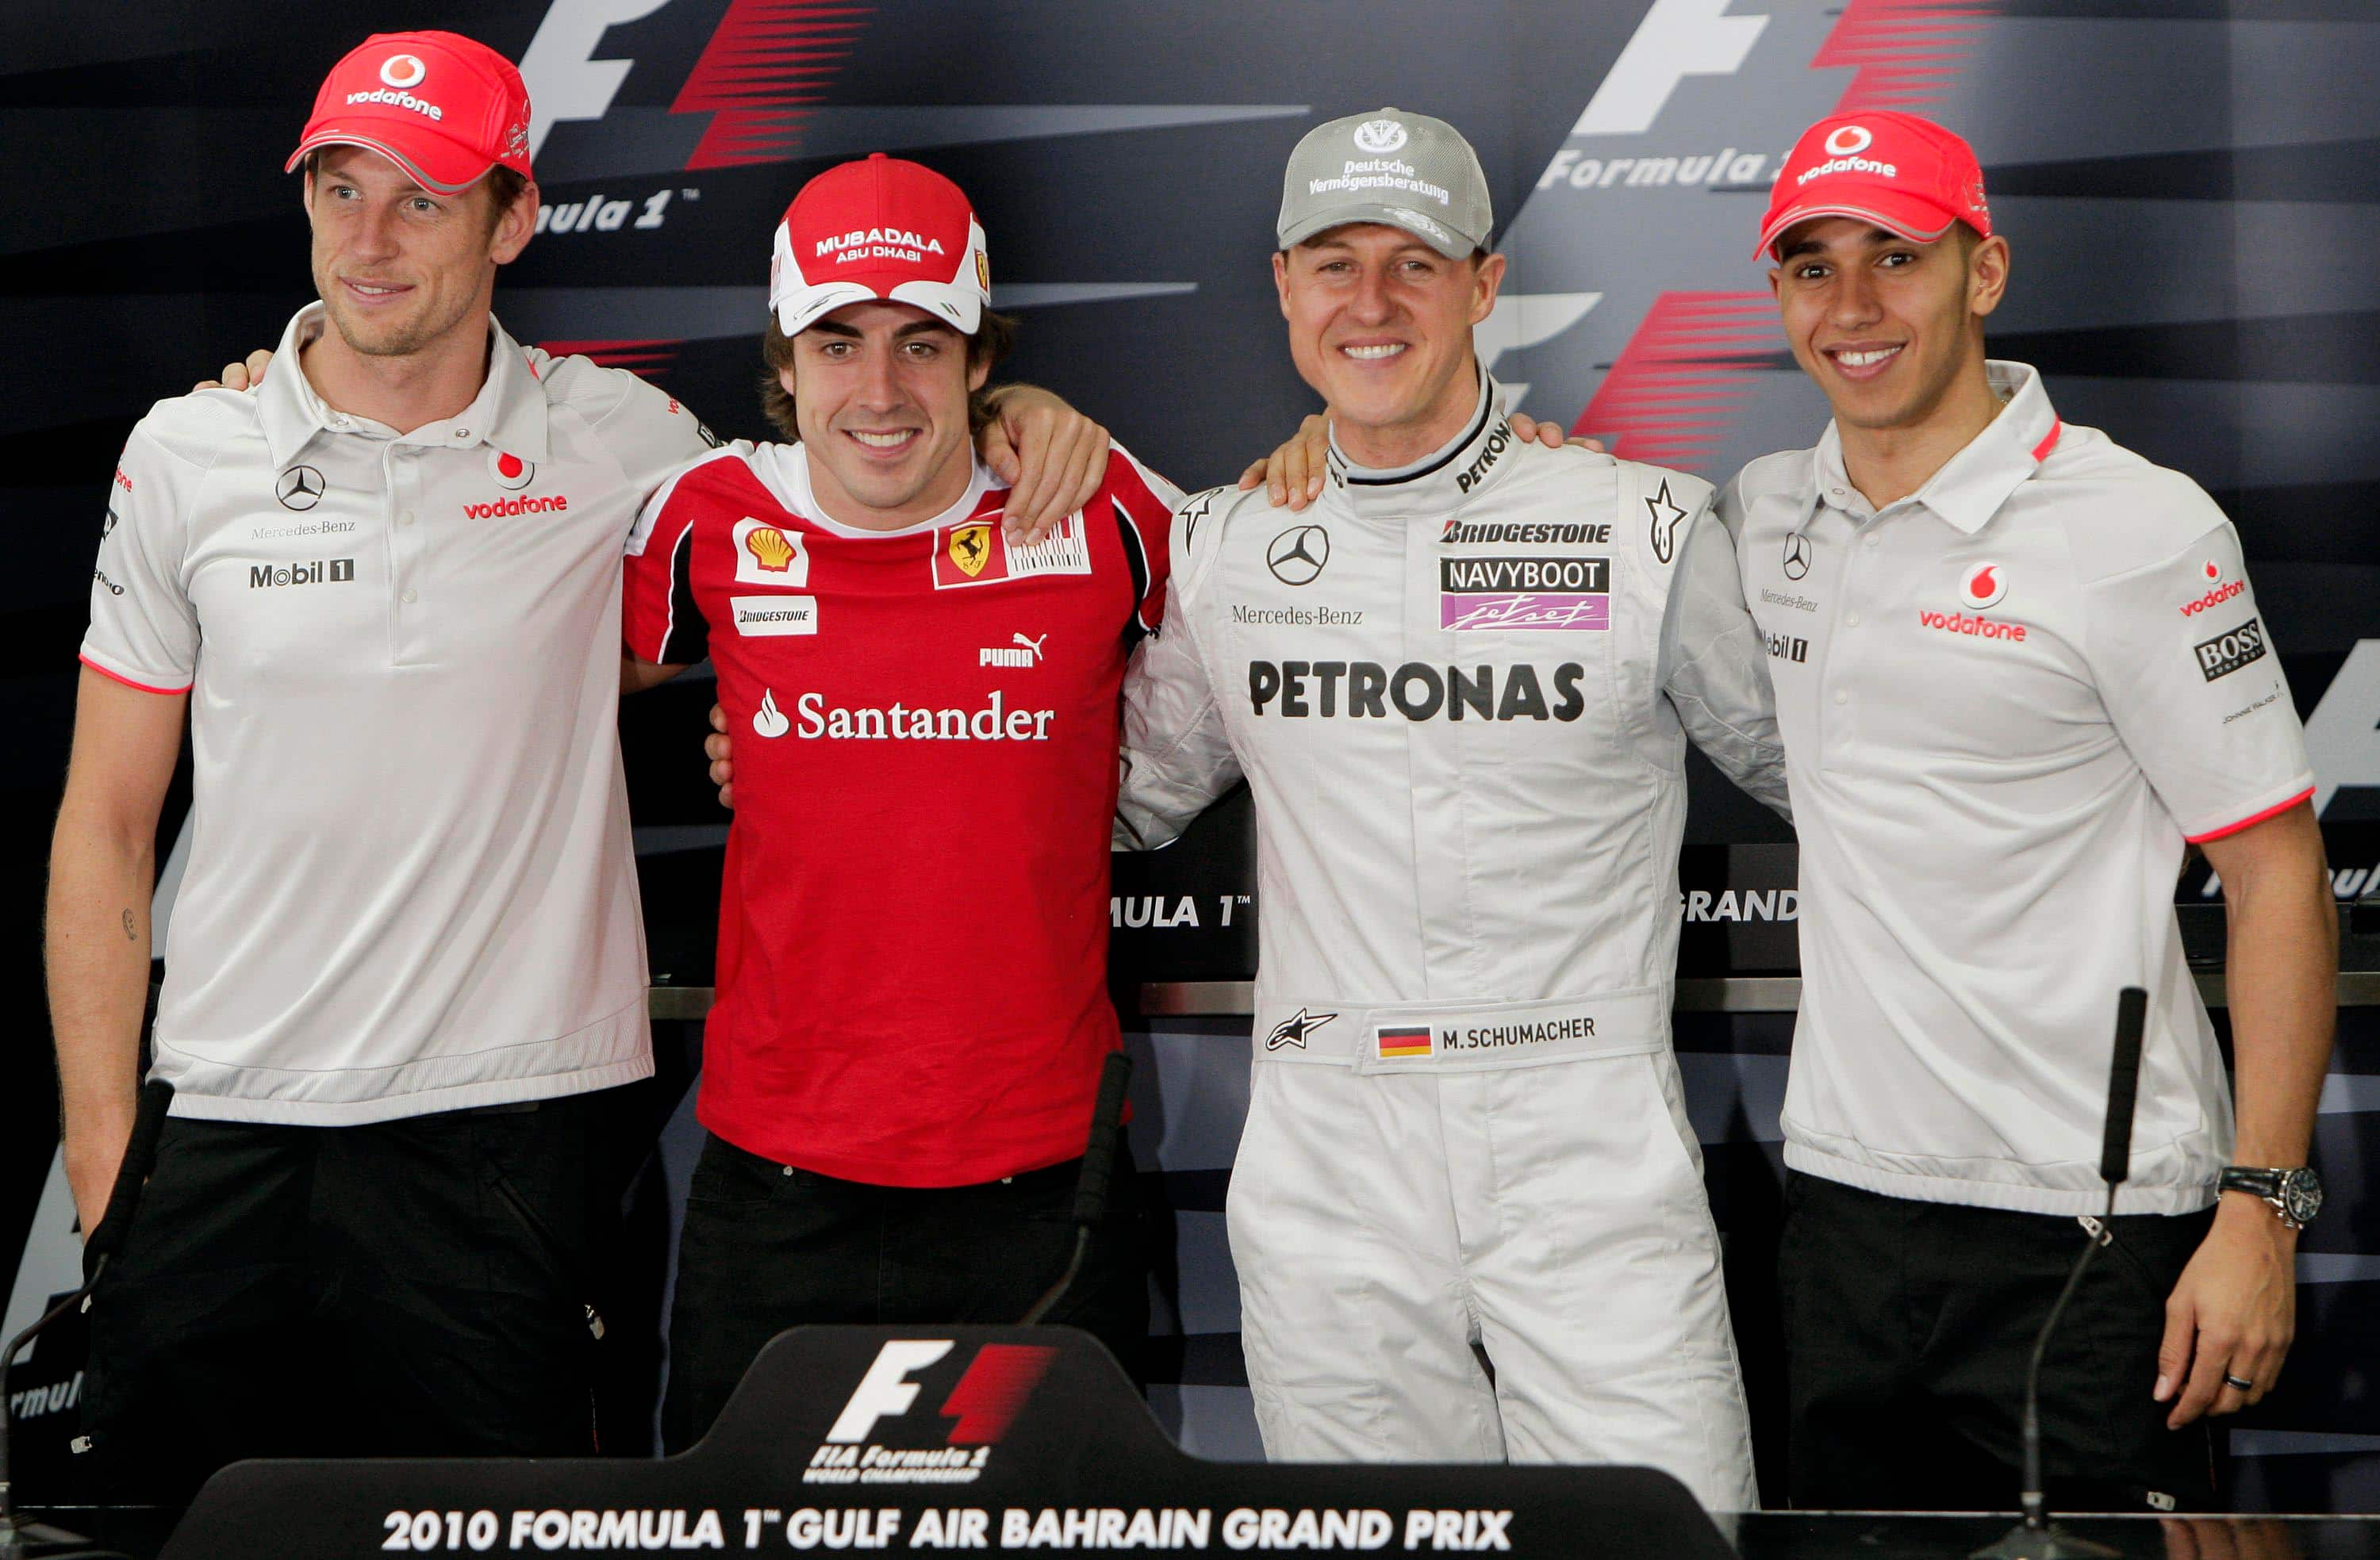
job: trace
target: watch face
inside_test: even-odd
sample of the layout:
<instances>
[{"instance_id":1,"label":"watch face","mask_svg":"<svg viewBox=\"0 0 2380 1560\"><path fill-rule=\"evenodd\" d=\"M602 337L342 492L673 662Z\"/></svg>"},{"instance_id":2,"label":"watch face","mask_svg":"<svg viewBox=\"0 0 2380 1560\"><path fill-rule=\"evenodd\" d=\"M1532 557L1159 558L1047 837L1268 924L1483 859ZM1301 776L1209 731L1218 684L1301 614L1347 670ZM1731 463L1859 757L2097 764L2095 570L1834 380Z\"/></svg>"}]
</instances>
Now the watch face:
<instances>
[{"instance_id":1,"label":"watch face","mask_svg":"<svg viewBox=\"0 0 2380 1560\"><path fill-rule=\"evenodd\" d=\"M2287 1212L2290 1218L2301 1224L2310 1224L2319 1213L2324 1200L2324 1193L2318 1175L2309 1167L2288 1172L2282 1179L2281 1196Z\"/></svg>"}]
</instances>

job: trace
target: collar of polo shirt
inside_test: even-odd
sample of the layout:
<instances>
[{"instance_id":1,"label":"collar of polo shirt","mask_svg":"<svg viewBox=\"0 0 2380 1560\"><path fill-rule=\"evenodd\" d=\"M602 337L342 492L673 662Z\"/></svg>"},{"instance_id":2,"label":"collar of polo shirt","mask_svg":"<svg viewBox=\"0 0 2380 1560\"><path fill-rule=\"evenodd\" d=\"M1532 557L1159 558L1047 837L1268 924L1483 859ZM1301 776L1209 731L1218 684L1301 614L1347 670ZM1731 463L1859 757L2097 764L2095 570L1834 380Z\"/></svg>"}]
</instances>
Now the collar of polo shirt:
<instances>
[{"instance_id":1,"label":"collar of polo shirt","mask_svg":"<svg viewBox=\"0 0 2380 1560\"><path fill-rule=\"evenodd\" d=\"M2022 363L1991 359L1985 367L1992 388L2005 403L1996 418L1904 502L1917 502L1966 535L1978 533L2019 486L2031 477L2056 444L2060 424L2036 370ZM1868 506L1851 485L1843 461L1840 430L1831 420L1812 453L1815 492L1836 507L1865 513Z\"/></svg>"},{"instance_id":2,"label":"collar of polo shirt","mask_svg":"<svg viewBox=\"0 0 2380 1560\"><path fill-rule=\"evenodd\" d=\"M490 317L490 370L478 395L463 412L400 437L422 445L490 446L537 463L549 460L549 402L519 344ZM275 467L287 466L318 433L382 429L382 425L332 411L298 368L301 350L327 326L325 307L317 300L294 316L274 351L274 365L255 390L260 423Z\"/></svg>"}]
</instances>

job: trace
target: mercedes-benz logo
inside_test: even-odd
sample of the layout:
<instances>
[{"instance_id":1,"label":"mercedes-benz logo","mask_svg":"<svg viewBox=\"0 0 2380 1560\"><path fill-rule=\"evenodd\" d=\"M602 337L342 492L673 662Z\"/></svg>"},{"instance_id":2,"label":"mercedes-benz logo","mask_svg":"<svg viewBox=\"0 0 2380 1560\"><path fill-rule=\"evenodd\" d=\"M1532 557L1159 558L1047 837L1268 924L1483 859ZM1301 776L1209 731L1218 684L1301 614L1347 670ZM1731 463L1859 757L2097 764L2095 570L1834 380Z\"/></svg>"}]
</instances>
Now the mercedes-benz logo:
<instances>
[{"instance_id":1,"label":"mercedes-benz logo","mask_svg":"<svg viewBox=\"0 0 2380 1560\"><path fill-rule=\"evenodd\" d=\"M1266 560L1270 572L1284 584L1300 587L1317 578L1327 563L1330 549L1327 531L1317 524L1291 527L1279 534L1269 546Z\"/></svg>"},{"instance_id":2,"label":"mercedes-benz logo","mask_svg":"<svg viewBox=\"0 0 2380 1560\"><path fill-rule=\"evenodd\" d=\"M1801 581L1809 572L1811 559L1808 539L1803 532L1795 531L1788 534L1784 543L1782 568L1785 576L1791 581Z\"/></svg>"},{"instance_id":3,"label":"mercedes-benz logo","mask_svg":"<svg viewBox=\"0 0 2380 1560\"><path fill-rule=\"evenodd\" d=\"M276 484L276 495L281 504L289 510L300 512L310 510L319 502L326 490L326 483L321 472L310 466L299 465L288 468L282 473Z\"/></svg>"}]
</instances>

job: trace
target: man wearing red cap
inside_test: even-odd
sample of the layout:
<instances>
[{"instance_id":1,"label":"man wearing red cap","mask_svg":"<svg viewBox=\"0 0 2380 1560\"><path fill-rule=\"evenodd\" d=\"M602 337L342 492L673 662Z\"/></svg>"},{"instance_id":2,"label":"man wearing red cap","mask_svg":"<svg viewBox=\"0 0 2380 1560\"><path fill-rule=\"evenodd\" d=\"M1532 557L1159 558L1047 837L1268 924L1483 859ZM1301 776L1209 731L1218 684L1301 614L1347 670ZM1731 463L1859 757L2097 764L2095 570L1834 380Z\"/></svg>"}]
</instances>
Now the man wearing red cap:
<instances>
[{"instance_id":1,"label":"man wearing red cap","mask_svg":"<svg viewBox=\"0 0 2380 1560\"><path fill-rule=\"evenodd\" d=\"M676 475L643 512L629 546L625 624L635 683L655 682L708 657L739 750L739 794L722 888L716 1002L708 1022L698 1113L710 1134L694 1176L682 1239L663 1438L674 1448L699 1439L763 1343L799 1323L1015 1321L1064 1270L1074 1240L1070 1211L1099 1072L1120 1038L1105 982L1109 823L1116 799L1120 688L1128 654L1160 610L1175 490L1117 449L1096 495L1031 545L1004 534L1010 492L969 451L978 393L1010 340L1010 322L991 312L984 235L964 193L938 173L881 154L822 173L795 197L775 236L767 335L768 414L791 442L722 448ZM1145 1255L1128 1165L1114 1179L1118 1203L1051 1320L1087 1327L1130 1365L1147 1334Z\"/></svg>"},{"instance_id":2,"label":"man wearing red cap","mask_svg":"<svg viewBox=\"0 0 2380 1560\"><path fill-rule=\"evenodd\" d=\"M92 1312L89 1439L111 1497L184 1498L215 1465L250 1455L588 1453L603 1226L622 1169L603 1163L604 1123L633 1132L643 1113L621 1087L650 1075L644 950L615 727L621 547L647 494L711 441L683 407L631 375L521 345L490 316L494 279L535 232L527 93L513 65L468 38L425 31L370 38L330 72L289 167L302 166L318 301L294 318L278 349L285 366L246 394L216 389L159 403L133 431L115 477L97 559L71 768L54 844L46 943L68 1174L84 1229L97 1225L129 1131L149 966L154 830L188 713L194 759L192 823L153 1035L154 1071L178 1089L152 1183Z\"/></svg>"},{"instance_id":3,"label":"man wearing red cap","mask_svg":"<svg viewBox=\"0 0 2380 1560\"><path fill-rule=\"evenodd\" d=\"M2010 246L1994 232L1975 155L1958 136L1913 115L1878 111L1825 119L1800 138L1759 234L1792 352L1835 414L1816 446L1753 462L1722 496L1751 609L1766 632L1801 851L1803 993L1783 1118L1790 1210L1782 1255L1797 1506L1998 1509L2018 1496L2019 1421L2028 1354L2088 1229L2110 1248L2085 1275L2042 1368L2043 1444L2051 1500L2110 1510L2204 1506L2216 1499L2204 1413L2230 1413L2271 1390L2292 1331L2295 1232L2320 1204L2306 1149L2331 1037L2337 937L2302 732L2228 520L2197 485L2058 417L2034 369L1985 358L1983 324L2005 295ZM2204 850L2227 893L2236 1096L2180 944L2171 898L2186 843ZM2110 1216L2099 1170L2116 991L2130 985L2151 994L2128 1173Z\"/></svg>"}]
</instances>

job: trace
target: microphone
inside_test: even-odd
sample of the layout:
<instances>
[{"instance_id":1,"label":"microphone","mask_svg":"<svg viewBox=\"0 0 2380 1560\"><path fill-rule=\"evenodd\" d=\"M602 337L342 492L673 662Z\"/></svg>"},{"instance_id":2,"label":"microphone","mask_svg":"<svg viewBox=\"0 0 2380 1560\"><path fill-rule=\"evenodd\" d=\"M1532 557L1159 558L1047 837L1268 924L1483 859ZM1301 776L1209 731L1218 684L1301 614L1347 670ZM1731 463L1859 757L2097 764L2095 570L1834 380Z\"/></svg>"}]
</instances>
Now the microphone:
<instances>
[{"instance_id":1,"label":"microphone","mask_svg":"<svg viewBox=\"0 0 2380 1560\"><path fill-rule=\"evenodd\" d=\"M2148 995L2143 988L2130 986L2119 991L2100 1173L2110 1188L2108 1212L2112 1215L2116 1188L2129 1178L2129 1160Z\"/></svg>"},{"instance_id":2,"label":"microphone","mask_svg":"<svg viewBox=\"0 0 2380 1560\"><path fill-rule=\"evenodd\" d=\"M1115 1159L1122 1135L1122 1118L1133 1066L1131 1056L1119 1048L1105 1058L1097 1094L1086 1152L1080 1166L1073 1216L1077 1227L1076 1240L1068 1265L1056 1282L1020 1320L1021 1324L1039 1324L1071 1286L1086 1260L1093 1227L1104 1217L1110 1198Z\"/></svg>"},{"instance_id":3,"label":"microphone","mask_svg":"<svg viewBox=\"0 0 2380 1560\"><path fill-rule=\"evenodd\" d=\"M2022 1422L2022 1521L1994 1544L1973 1552L1969 1560L2119 1560L2121 1551L2067 1534L2047 1518L2041 1464L2039 1377L2047 1345L2095 1253L2113 1240L2112 1230L2096 1221L2085 1219L2086 1244L2038 1334L2028 1361ZM2119 1187L2127 1178L2148 995L2142 987L2127 986L2119 995L2100 1169L2108 1188L2107 1215L2112 1218Z\"/></svg>"},{"instance_id":4,"label":"microphone","mask_svg":"<svg viewBox=\"0 0 2380 1560\"><path fill-rule=\"evenodd\" d=\"M176 1089L164 1079L151 1079L140 1091L135 1119L105 1212L86 1240L83 1254L84 1282L79 1289L56 1304L0 1348L0 1560L26 1560L35 1544L48 1560L70 1560L115 1553L89 1547L79 1536L40 1524L19 1524L15 1516L8 1456L13 1417L6 1405L6 1378L20 1352L44 1329L78 1305L86 1305L114 1255L121 1249L146 1181L154 1167L159 1140Z\"/></svg>"}]
</instances>

